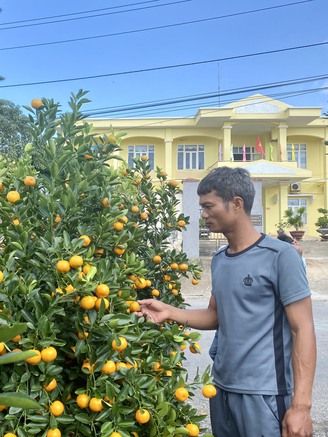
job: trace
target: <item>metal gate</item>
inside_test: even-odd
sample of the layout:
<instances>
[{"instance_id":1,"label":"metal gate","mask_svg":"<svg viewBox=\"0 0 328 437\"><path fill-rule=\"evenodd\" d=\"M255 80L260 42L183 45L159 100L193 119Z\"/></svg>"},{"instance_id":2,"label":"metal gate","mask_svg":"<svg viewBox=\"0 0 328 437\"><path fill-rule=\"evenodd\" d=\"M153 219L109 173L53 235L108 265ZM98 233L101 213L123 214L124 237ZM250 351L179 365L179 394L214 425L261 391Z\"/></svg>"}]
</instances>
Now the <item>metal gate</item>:
<instances>
[{"instance_id":1,"label":"metal gate","mask_svg":"<svg viewBox=\"0 0 328 437\"><path fill-rule=\"evenodd\" d=\"M199 246L200 257L201 256L212 256L217 249L222 246L227 244L227 240L225 237L222 233L210 233L207 235L200 235Z\"/></svg>"}]
</instances>

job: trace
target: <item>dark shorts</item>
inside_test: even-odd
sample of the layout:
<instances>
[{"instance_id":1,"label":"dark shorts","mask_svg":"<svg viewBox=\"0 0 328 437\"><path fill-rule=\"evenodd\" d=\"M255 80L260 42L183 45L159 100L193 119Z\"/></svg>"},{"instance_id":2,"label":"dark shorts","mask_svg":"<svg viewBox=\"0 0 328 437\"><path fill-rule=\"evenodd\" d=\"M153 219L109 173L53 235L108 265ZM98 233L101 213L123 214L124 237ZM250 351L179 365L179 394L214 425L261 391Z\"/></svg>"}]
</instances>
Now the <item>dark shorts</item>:
<instances>
[{"instance_id":1,"label":"dark shorts","mask_svg":"<svg viewBox=\"0 0 328 437\"><path fill-rule=\"evenodd\" d=\"M281 424L286 411L289 407L291 403L292 395L246 395L227 392L217 388L217 393L215 397L210 400L210 411L213 437L281 437Z\"/></svg>"}]
</instances>

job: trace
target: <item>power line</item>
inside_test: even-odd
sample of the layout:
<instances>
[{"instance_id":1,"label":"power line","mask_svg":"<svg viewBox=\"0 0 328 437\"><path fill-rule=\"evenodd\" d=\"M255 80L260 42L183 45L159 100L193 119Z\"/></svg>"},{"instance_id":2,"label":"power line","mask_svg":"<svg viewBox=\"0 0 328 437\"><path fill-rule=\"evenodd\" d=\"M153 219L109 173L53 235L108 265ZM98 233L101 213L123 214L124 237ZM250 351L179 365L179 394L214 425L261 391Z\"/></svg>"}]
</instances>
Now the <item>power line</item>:
<instances>
[{"instance_id":1,"label":"power line","mask_svg":"<svg viewBox=\"0 0 328 437\"><path fill-rule=\"evenodd\" d=\"M86 37L74 38L63 40L21 45L9 47L0 48L0 51L23 49L44 46L62 44L96 39L112 37L118 36L138 33L164 29L195 24L207 22L240 15L244 15L254 13L285 7L292 6L297 4L311 2L316 0L306 0L297 2L276 6L251 10L245 12L241 12L237 13L207 18L176 23L133 30L124 31L107 34L98 35Z\"/></svg>"},{"instance_id":2,"label":"power line","mask_svg":"<svg viewBox=\"0 0 328 437\"><path fill-rule=\"evenodd\" d=\"M225 94L219 91L204 93L179 97L174 98L141 102L135 104L114 106L85 110L84 113L95 113L99 114L113 112L120 112L125 109L128 111L141 108L147 108L174 104L191 101L196 101L210 99L214 99ZM318 76L314 76L295 79L288 81L282 81L271 83L255 85L252 86L252 91L260 90L257 87L276 85L283 85L287 86L297 84L308 82L313 82L317 80L324 80L327 75L322 75ZM246 89L248 93L249 88L242 87L236 88L225 91L225 92L229 92L229 95L241 92ZM286 92L276 94L279 95L284 95ZM298 93L305 93L304 89L303 91L298 91ZM321 88L316 88L314 90L323 89ZM223 103L228 102L227 98Z\"/></svg>"},{"instance_id":3,"label":"power line","mask_svg":"<svg viewBox=\"0 0 328 437\"><path fill-rule=\"evenodd\" d=\"M180 68L190 66L201 65L226 61L246 58L255 56L259 56L296 50L327 45L328 41L323 42L306 45L292 47L261 52L257 52L248 54L232 56L227 57L208 60L162 66L135 70L131 70L119 72L102 74L87 76L69 78L25 83L14 84L10 85L1 85L0 88L10 88L28 86L32 86L48 84L53 83L60 83L73 81L77 81L109 77L126 75L149 72L155 71L159 71L176 68Z\"/></svg>"},{"instance_id":4,"label":"power line","mask_svg":"<svg viewBox=\"0 0 328 437\"><path fill-rule=\"evenodd\" d=\"M317 92L321 92L328 89L328 87L323 87L321 88L314 88L306 90L300 91L286 92L282 93L270 94L266 101L271 101L278 98L282 98L285 100L289 98L301 95L314 93ZM163 108L156 109L150 108L142 111L134 110L127 110L127 114L123 115L124 118L141 117L147 116L150 112L152 119L154 116L154 114L163 114ZM195 103L191 104L176 105L172 108L166 108L170 113L177 112L183 110L193 109L195 108L199 109L199 103ZM211 107L215 106L213 112L217 112L217 98L210 101L202 103L202 108L207 107ZM221 104L227 104L236 101L236 99L230 99L221 100ZM83 111L83 114L88 117L91 115L86 113L88 111ZM115 112L110 112L111 117L115 117ZM185 119L185 116L181 117ZM105 113L102 115L106 115Z\"/></svg>"},{"instance_id":5,"label":"power line","mask_svg":"<svg viewBox=\"0 0 328 437\"><path fill-rule=\"evenodd\" d=\"M173 2L150 6L129 9L122 11L111 12L92 15L84 17L67 18L60 20L49 21L41 23L36 23L19 25L10 27L0 28L0 31L13 29L31 27L57 23L62 22L66 22L86 19L89 18L93 18L101 16L110 15L114 15L129 12L139 11L142 10L151 9L164 6L168 6L177 4L182 3L189 2L192 0L178 0ZM306 0L309 1L315 1L313 0Z\"/></svg>"},{"instance_id":6,"label":"power line","mask_svg":"<svg viewBox=\"0 0 328 437\"><path fill-rule=\"evenodd\" d=\"M142 4L151 3L160 1L162 0L147 0L149 1L145 1L118 6L114 6L106 8L96 9L85 11L76 12L64 14L35 18L22 20L9 22L0 23L0 26L10 25L15 24L26 23L30 22L50 19L66 17L71 16L97 12L109 10L118 9L126 7L134 6Z\"/></svg>"},{"instance_id":7,"label":"power line","mask_svg":"<svg viewBox=\"0 0 328 437\"><path fill-rule=\"evenodd\" d=\"M266 99L263 101L269 102L274 100L277 98L282 98L286 99L286 98L295 96L299 94L303 94L311 92L315 92L318 90L323 90L328 89L328 87L324 87L321 89L315 89L299 92L287 92L281 93L271 94L271 96L266 96ZM137 128L149 126L158 124L158 119L150 122L145 123L141 123L136 126ZM184 108L191 109L195 107L199 108L199 105L194 104L194 105L185 106L178 109L170 109L170 112L174 112L180 110ZM173 118L176 120L180 120L185 119L185 115ZM161 120L161 124L165 123L170 121L172 117L168 117L168 120ZM235 99L230 99L225 101L228 103L236 102ZM208 113L214 112L213 113L217 112L218 108L216 107L211 111L210 109ZM245 106L245 100L240 104ZM125 117L127 118L132 117L132 115ZM152 109L152 115L154 112ZM155 111L159 113L159 110ZM145 113L145 110L141 115ZM137 115L133 115L134 118ZM254 103L249 103L250 105Z\"/></svg>"},{"instance_id":8,"label":"power line","mask_svg":"<svg viewBox=\"0 0 328 437\"><path fill-rule=\"evenodd\" d=\"M295 91L279 93L271 94L267 99L267 101L271 101L275 98L283 98L294 97L300 95L313 93L321 91L328 89L328 87L322 87L320 88L314 88L301 91ZM122 115L125 118L140 116L145 116L150 112L152 117L157 113L163 113L163 108L156 109L152 108L140 110L127 109L127 114ZM170 113L179 111L187 109L199 108L199 103L190 104L176 105L172 108L165 108L170 111ZM213 99L202 103L202 107L211 107L216 106L214 112L217 111L217 99ZM231 103L237 100L229 98L231 99L226 99L221 103ZM88 111L83 111L83 114L87 117L89 117L96 114L87 114ZM115 111L112 111L108 113L114 118ZM236 92L236 94L240 94L240 92ZM106 115L105 111L102 115ZM243 101L243 105L245 104Z\"/></svg>"},{"instance_id":9,"label":"power line","mask_svg":"<svg viewBox=\"0 0 328 437\"><path fill-rule=\"evenodd\" d=\"M210 93L201 95L184 97L168 100L142 103L140 104L117 107L113 107L112 109L102 110L93 110L88 116L102 115L106 114L123 112L141 109L146 109L155 107L166 106L179 103L184 103L186 102L203 100L211 98L217 98L219 95L218 91L213 93ZM249 87L237 88L225 91L220 93L220 97L233 95L243 93L255 92L275 88L288 86L312 82L319 80L328 79L328 74L324 75L301 78L288 81L283 81L257 85Z\"/></svg>"}]
</instances>

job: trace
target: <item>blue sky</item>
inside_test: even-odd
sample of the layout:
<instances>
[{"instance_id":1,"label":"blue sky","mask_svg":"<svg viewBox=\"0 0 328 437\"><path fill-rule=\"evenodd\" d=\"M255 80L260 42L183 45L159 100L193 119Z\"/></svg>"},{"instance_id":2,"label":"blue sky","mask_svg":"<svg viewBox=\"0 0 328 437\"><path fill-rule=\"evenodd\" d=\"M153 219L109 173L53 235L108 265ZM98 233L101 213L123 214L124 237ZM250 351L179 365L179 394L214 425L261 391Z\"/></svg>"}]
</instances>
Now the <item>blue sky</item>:
<instances>
[{"instance_id":1,"label":"blue sky","mask_svg":"<svg viewBox=\"0 0 328 437\"><path fill-rule=\"evenodd\" d=\"M327 30L328 0L314 0L292 5L298 0L151 0L99 0L94 3L81 0L77 2L59 0L52 2L33 0L3 0L0 4L0 75L6 79L0 82L0 98L9 100L20 106L29 105L33 97L47 97L59 101L65 111L70 94L81 88L89 91L90 103L83 109L94 111L101 109L217 92L225 93L230 90L254 87L265 84L328 74L328 44L304 49L226 60L224 58L328 42ZM328 106L328 79L319 79L311 82L259 91L261 93L295 106L320 106L327 112ZM199 107L223 105L255 93L254 91L181 104L177 107L144 109L134 113L122 112L120 116L170 115L175 116L194 115ZM129 74L114 75L98 78L28 86L11 86L14 85L135 71L191 63L196 65ZM89 37L116 33L125 33L120 35L74 42L12 49L13 47ZM96 11L84 14L18 23L18 21L69 14L92 10ZM185 22L206 19L193 24L165 27ZM250 11L271 7L275 9L248 13ZM135 31L154 27L163 28L139 32ZM87 15L98 15L92 18L76 19ZM218 19L208 19L233 14L240 14ZM47 25L39 25L45 21L58 21ZM76 20L57 22L67 18ZM317 92L306 92L319 87ZM95 10L112 7L101 12Z\"/></svg>"}]
</instances>

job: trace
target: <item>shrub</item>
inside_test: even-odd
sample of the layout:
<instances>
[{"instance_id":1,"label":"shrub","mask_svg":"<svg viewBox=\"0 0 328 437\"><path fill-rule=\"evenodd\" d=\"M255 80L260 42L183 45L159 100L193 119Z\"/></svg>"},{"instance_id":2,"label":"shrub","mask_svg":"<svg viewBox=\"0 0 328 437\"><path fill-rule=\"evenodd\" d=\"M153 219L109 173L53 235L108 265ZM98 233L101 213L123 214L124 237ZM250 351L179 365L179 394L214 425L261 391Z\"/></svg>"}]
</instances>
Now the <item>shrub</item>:
<instances>
[{"instance_id":1,"label":"shrub","mask_svg":"<svg viewBox=\"0 0 328 437\"><path fill-rule=\"evenodd\" d=\"M169 181L162 169L156 168L157 183L152 182L148 160L136 159L134 168L121 167L116 169L110 164L118 159L120 135L100 136L95 134L80 112L82 105L87 102L84 90L70 97L71 112L61 114L53 100L42 99L42 105L35 108L28 107L32 142L26 146L24 156L9 169L2 169L1 215L2 251L0 262L3 278L0 288L0 322L5 325L15 322L27 324L27 331L18 339L6 342L6 350L37 351L36 359L1 367L0 392L21 392L37 401L40 406L37 410L23 410L17 406L0 411L0 433L14 432L20 437L55 435L76 436L106 436L110 435L156 437L187 434L186 425L200 422L202 418L190 402L179 402L174 395L177 388L185 386L191 398L200 386L210 381L208 370L190 383L183 365L185 358L182 345L195 343L200 335L170 321L158 326L137 317L137 299L155 298L181 307L185 306L181 291L181 278L188 275L199 280L200 268L188 260L186 254L169 246L172 232L182 232L189 219L177 211L177 186ZM6 196L9 191L18 191L13 203ZM26 176L32 176L36 183L25 184Z\"/></svg>"},{"instance_id":2,"label":"shrub","mask_svg":"<svg viewBox=\"0 0 328 437\"><path fill-rule=\"evenodd\" d=\"M315 226L319 227L320 228L328 228L328 210L324 208L318 208L318 210L317 210L322 216L318 218L315 224Z\"/></svg>"}]
</instances>

